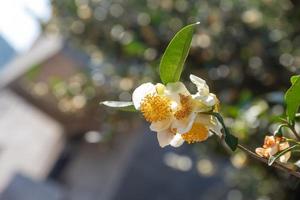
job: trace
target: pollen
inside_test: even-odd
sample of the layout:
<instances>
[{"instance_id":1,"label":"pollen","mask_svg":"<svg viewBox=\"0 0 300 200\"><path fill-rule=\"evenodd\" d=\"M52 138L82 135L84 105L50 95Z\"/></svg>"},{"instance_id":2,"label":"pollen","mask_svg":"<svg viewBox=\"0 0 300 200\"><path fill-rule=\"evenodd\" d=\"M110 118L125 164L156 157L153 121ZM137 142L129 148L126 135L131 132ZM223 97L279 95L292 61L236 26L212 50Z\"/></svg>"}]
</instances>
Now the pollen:
<instances>
[{"instance_id":1,"label":"pollen","mask_svg":"<svg viewBox=\"0 0 300 200\"><path fill-rule=\"evenodd\" d=\"M163 96L148 94L144 99L141 104L141 111L145 119L149 122L155 122L164 120L171 116L172 112L171 107L171 101L167 97Z\"/></svg>"},{"instance_id":2,"label":"pollen","mask_svg":"<svg viewBox=\"0 0 300 200\"><path fill-rule=\"evenodd\" d=\"M190 131L186 133L182 134L182 138L187 142L190 144L191 143L200 142L206 140L208 137L208 130L203 124L199 123L194 123Z\"/></svg>"},{"instance_id":3,"label":"pollen","mask_svg":"<svg viewBox=\"0 0 300 200\"><path fill-rule=\"evenodd\" d=\"M189 116L189 115L192 111L192 102L190 96L186 96L182 94L178 94L180 95L180 107L174 114L175 118L179 120L181 120L188 116Z\"/></svg>"}]
</instances>

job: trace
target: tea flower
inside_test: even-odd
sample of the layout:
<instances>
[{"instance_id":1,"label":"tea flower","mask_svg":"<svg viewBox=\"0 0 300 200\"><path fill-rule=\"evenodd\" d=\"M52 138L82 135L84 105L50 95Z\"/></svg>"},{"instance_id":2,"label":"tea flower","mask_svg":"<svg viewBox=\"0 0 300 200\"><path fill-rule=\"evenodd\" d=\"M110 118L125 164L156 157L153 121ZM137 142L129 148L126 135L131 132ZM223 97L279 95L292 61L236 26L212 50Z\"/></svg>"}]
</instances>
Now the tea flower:
<instances>
[{"instance_id":1,"label":"tea flower","mask_svg":"<svg viewBox=\"0 0 300 200\"><path fill-rule=\"evenodd\" d=\"M182 82L168 83L166 86L159 83L155 85L151 83L145 83L136 88L132 96L133 103L136 109L140 110L146 120L151 123L150 128L153 131L157 132L157 136L160 146L163 147L170 145L176 147L182 145L184 141L191 143L204 141L211 135L210 130L212 130L216 133L221 134L221 126L217 120L213 116L205 114L201 114L201 112L218 111L219 102L215 95L209 92L209 89L205 81L198 77L191 75L190 78L193 83L197 86L197 94L191 95Z\"/></svg>"},{"instance_id":2,"label":"tea flower","mask_svg":"<svg viewBox=\"0 0 300 200\"><path fill-rule=\"evenodd\" d=\"M262 148L260 147L255 150L258 155L265 158L270 158L268 157L273 156L278 152L282 151L285 149L289 147L289 143L285 141L280 137L270 136L266 136L264 140L264 143ZM279 157L279 161L283 163L286 163L290 157L292 153L288 152L283 155Z\"/></svg>"}]
</instances>

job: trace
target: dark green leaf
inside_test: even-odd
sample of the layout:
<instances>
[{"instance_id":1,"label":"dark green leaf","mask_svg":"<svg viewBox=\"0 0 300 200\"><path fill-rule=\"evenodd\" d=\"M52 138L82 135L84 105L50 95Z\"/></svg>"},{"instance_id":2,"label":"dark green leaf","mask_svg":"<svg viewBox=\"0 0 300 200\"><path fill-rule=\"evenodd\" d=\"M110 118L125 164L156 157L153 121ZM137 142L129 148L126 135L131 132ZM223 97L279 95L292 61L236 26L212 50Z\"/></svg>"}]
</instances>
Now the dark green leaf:
<instances>
[{"instance_id":1,"label":"dark green leaf","mask_svg":"<svg viewBox=\"0 0 300 200\"><path fill-rule=\"evenodd\" d=\"M210 113L214 116L215 116L222 125L224 130L224 137L225 137L224 139L226 143L230 148L233 151L235 151L237 147L238 143L238 138L231 134L228 128L226 127L222 117L219 113L212 112L214 113Z\"/></svg>"},{"instance_id":2,"label":"dark green leaf","mask_svg":"<svg viewBox=\"0 0 300 200\"><path fill-rule=\"evenodd\" d=\"M160 76L161 79L164 84L166 84L170 82L175 82L179 81L183 68L186 59L189 52L191 42L193 34L195 27L199 22L197 23L188 25L181 29L173 38L166 49L162 57L159 68Z\"/></svg>"},{"instance_id":3,"label":"dark green leaf","mask_svg":"<svg viewBox=\"0 0 300 200\"><path fill-rule=\"evenodd\" d=\"M231 134L227 134L229 133L225 134L225 140L226 144L230 147L232 151L235 151L237 147L238 143L238 138Z\"/></svg>"},{"instance_id":4,"label":"dark green leaf","mask_svg":"<svg viewBox=\"0 0 300 200\"><path fill-rule=\"evenodd\" d=\"M137 110L134 107L132 102L118 101L104 101L99 104L102 104L109 107L117 108L123 111L135 112Z\"/></svg>"},{"instance_id":5,"label":"dark green leaf","mask_svg":"<svg viewBox=\"0 0 300 200\"><path fill-rule=\"evenodd\" d=\"M293 76L291 79L292 85L287 91L285 95L285 100L287 107L286 113L290 122L292 122L293 121L298 110L300 105L300 76Z\"/></svg>"}]
</instances>

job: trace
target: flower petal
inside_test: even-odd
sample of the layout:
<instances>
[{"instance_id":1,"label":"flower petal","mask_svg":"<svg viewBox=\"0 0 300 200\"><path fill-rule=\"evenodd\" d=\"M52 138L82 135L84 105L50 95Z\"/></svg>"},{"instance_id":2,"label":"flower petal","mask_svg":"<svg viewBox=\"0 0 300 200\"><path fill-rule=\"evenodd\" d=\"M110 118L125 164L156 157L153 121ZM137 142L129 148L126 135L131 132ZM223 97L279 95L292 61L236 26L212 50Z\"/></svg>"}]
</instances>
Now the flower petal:
<instances>
[{"instance_id":1,"label":"flower petal","mask_svg":"<svg viewBox=\"0 0 300 200\"><path fill-rule=\"evenodd\" d=\"M177 82L173 83L168 83L166 86L166 90L165 92L166 96L167 96L174 101L177 101L175 102L180 103L180 98L179 94L185 95L188 96L190 95L190 93L182 82Z\"/></svg>"},{"instance_id":2,"label":"flower petal","mask_svg":"<svg viewBox=\"0 0 300 200\"><path fill-rule=\"evenodd\" d=\"M266 157L269 155L267 154L266 153L266 149L260 147L255 149L256 154L257 154L261 157Z\"/></svg>"},{"instance_id":3,"label":"flower petal","mask_svg":"<svg viewBox=\"0 0 300 200\"><path fill-rule=\"evenodd\" d=\"M217 102L216 99L215 95L212 93L209 94L209 95L204 98L203 99L203 103L207 106L214 106L216 103Z\"/></svg>"},{"instance_id":4,"label":"flower petal","mask_svg":"<svg viewBox=\"0 0 300 200\"><path fill-rule=\"evenodd\" d=\"M206 81L192 74L191 73L190 78L191 82L195 84L197 88L198 92L201 96L204 95L205 95L205 96L209 94L209 88L207 84L206 85Z\"/></svg>"},{"instance_id":5,"label":"flower petal","mask_svg":"<svg viewBox=\"0 0 300 200\"><path fill-rule=\"evenodd\" d=\"M279 150L277 145L273 145L272 147L267 148L268 154L271 156L275 155L278 151Z\"/></svg>"},{"instance_id":6,"label":"flower petal","mask_svg":"<svg viewBox=\"0 0 300 200\"><path fill-rule=\"evenodd\" d=\"M287 153L279 157L279 161L283 163L287 163L287 162L291 156L291 152L287 152Z\"/></svg>"},{"instance_id":7,"label":"flower petal","mask_svg":"<svg viewBox=\"0 0 300 200\"><path fill-rule=\"evenodd\" d=\"M172 120L171 116L170 118L160 121L154 122L151 123L150 128L153 131L157 132L162 131L169 128L172 121Z\"/></svg>"},{"instance_id":8,"label":"flower petal","mask_svg":"<svg viewBox=\"0 0 300 200\"><path fill-rule=\"evenodd\" d=\"M178 147L182 145L184 142L183 137L182 139L181 134L176 134L173 138L170 143L170 145L174 147Z\"/></svg>"},{"instance_id":9,"label":"flower petal","mask_svg":"<svg viewBox=\"0 0 300 200\"><path fill-rule=\"evenodd\" d=\"M159 144L161 147L165 147L165 146L169 145L172 140L174 136L174 134L168 129L166 129L166 130L158 132L157 133L157 137Z\"/></svg>"},{"instance_id":10,"label":"flower petal","mask_svg":"<svg viewBox=\"0 0 300 200\"><path fill-rule=\"evenodd\" d=\"M285 155L280 156L279 160L281 161L279 162L286 163L288 161L291 156L291 152L290 151L284 154ZM279 146L279 150L281 151L289 147L289 143L287 142L282 142L284 143L280 143Z\"/></svg>"},{"instance_id":11,"label":"flower petal","mask_svg":"<svg viewBox=\"0 0 300 200\"><path fill-rule=\"evenodd\" d=\"M209 126L209 129L213 131L215 133L220 137L222 137L222 131L223 127L221 123L214 117L213 117Z\"/></svg>"},{"instance_id":12,"label":"flower petal","mask_svg":"<svg viewBox=\"0 0 300 200\"><path fill-rule=\"evenodd\" d=\"M156 91L155 87L152 83L148 82L150 83L145 83L141 85L135 89L132 95L132 100L135 108L138 110L140 109L140 105L142 101L145 96L152 93L156 93Z\"/></svg>"},{"instance_id":13,"label":"flower petal","mask_svg":"<svg viewBox=\"0 0 300 200\"><path fill-rule=\"evenodd\" d=\"M171 126L172 129L176 129L177 131L177 133L182 134L186 133L191 129L197 115L195 114L197 113L191 113L187 118L180 120L174 119Z\"/></svg>"}]
</instances>

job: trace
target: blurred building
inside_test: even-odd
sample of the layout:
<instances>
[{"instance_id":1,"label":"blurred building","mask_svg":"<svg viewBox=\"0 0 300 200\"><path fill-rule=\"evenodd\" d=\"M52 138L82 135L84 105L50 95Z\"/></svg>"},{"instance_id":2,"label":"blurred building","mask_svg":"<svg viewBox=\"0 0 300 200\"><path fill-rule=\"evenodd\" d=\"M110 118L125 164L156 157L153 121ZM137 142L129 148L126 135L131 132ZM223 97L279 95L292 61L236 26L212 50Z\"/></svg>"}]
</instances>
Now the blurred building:
<instances>
[{"instance_id":1,"label":"blurred building","mask_svg":"<svg viewBox=\"0 0 300 200\"><path fill-rule=\"evenodd\" d=\"M54 119L49 116L17 94L8 86L11 82L28 70L28 64L32 62L36 62L45 55L45 51L41 52L37 48L43 48L43 42L38 46L28 53L6 63L0 70L1 83L0 84L1 91L0 98L1 115L0 126L1 133L0 146L1 151L0 158L1 162L0 167L0 191L5 190L17 174L22 174L34 180L39 181L45 180L48 176L60 155L63 150L65 141L63 134L63 127ZM7 45L7 51L1 51L7 60L14 54L12 49L8 47L7 43L2 43ZM52 48L49 48L47 53L51 53ZM1 46L3 49L5 46Z\"/></svg>"},{"instance_id":2,"label":"blurred building","mask_svg":"<svg viewBox=\"0 0 300 200\"><path fill-rule=\"evenodd\" d=\"M85 73L85 66L88 62L87 57L79 51L69 46L59 38L53 37L41 37L35 44L31 50L24 54L17 57L7 64L0 72L1 81L0 104L1 111L0 126L0 147L1 151L0 158L0 199L11 200L36 200L90 199L111 199L116 189L128 162L136 139L133 134L123 134L118 136L118 140L110 140L106 143L98 144L105 136L100 134L102 119L107 117L99 108L99 100L97 96L101 90L96 90L89 81L89 77ZM127 127L121 124L116 126L126 131ZM48 179L55 179L54 183ZM115 148L110 148L111 144ZM133 146L128 149L128 145Z\"/></svg>"},{"instance_id":3,"label":"blurred building","mask_svg":"<svg viewBox=\"0 0 300 200\"><path fill-rule=\"evenodd\" d=\"M15 51L4 38L0 35L0 53L1 51L0 60L0 69L11 60L16 53Z\"/></svg>"}]
</instances>

